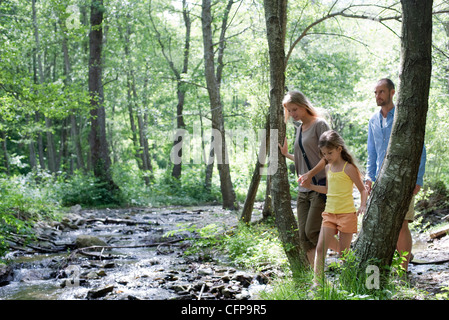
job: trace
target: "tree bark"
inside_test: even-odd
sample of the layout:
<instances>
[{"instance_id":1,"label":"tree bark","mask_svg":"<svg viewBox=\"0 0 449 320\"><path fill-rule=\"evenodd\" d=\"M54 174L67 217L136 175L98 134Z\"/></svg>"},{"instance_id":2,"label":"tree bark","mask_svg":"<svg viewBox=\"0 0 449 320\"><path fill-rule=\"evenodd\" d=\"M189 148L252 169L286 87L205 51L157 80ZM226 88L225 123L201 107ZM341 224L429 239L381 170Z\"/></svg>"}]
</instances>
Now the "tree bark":
<instances>
[{"instance_id":1,"label":"tree bark","mask_svg":"<svg viewBox=\"0 0 449 320\"><path fill-rule=\"evenodd\" d=\"M264 166L266 159L267 152L269 149L270 143L270 122L268 116L265 128L265 143L260 145L258 160L255 166L245 202L243 208L241 216L241 221L245 223L251 222L253 208L261 178L261 170Z\"/></svg>"},{"instance_id":2,"label":"tree bark","mask_svg":"<svg viewBox=\"0 0 449 320\"><path fill-rule=\"evenodd\" d=\"M182 78L182 74L187 74L190 50L191 25L191 21L189 12L187 8L187 4L186 0L183 0L183 18L186 30L185 35L185 41L183 53L183 65L181 73L175 71L175 75L177 79L177 95L178 99L177 110L177 129L185 129L185 124L183 114L183 110L186 92L185 84ZM182 169L182 162L178 164L174 164L172 176L176 178L180 178ZM177 140L174 141L174 148L180 148L179 155L182 159L182 136L179 136ZM177 147L177 144L181 144L181 148Z\"/></svg>"},{"instance_id":3,"label":"tree bark","mask_svg":"<svg viewBox=\"0 0 449 320\"><path fill-rule=\"evenodd\" d=\"M277 147L277 143L283 143L286 131L284 120L282 101L284 95L285 81L285 35L287 16L287 0L264 0L265 13L270 62L270 132L271 130L270 144ZM275 216L276 224L282 242L293 274L298 274L308 266L307 259L305 253L301 250L297 223L291 208L291 203L290 188L288 180L288 172L285 157L278 151L277 156L270 154L271 161L270 166L277 165L277 170L271 175L271 185L272 207ZM276 131L278 133L277 140L274 140L275 134Z\"/></svg>"},{"instance_id":4,"label":"tree bark","mask_svg":"<svg viewBox=\"0 0 449 320\"><path fill-rule=\"evenodd\" d=\"M391 265L400 229L411 200L417 177L424 141L431 71L432 10L432 0L402 0L403 15L402 30L401 61L399 95L390 141L384 162L373 189L366 213L364 217L361 231L355 245L355 252L361 262L360 273L364 272L366 266L372 264L382 267Z\"/></svg>"},{"instance_id":5,"label":"tree bark","mask_svg":"<svg viewBox=\"0 0 449 320\"><path fill-rule=\"evenodd\" d=\"M215 58L213 41L212 36L212 25L211 4L211 0L202 0L202 25L204 52L205 75L209 97L212 117L212 125L214 140L214 152L217 157L217 166L220 176L221 190L223 201L223 208L235 210L239 207L236 202L236 198L231 179L224 124L223 109L220 93L221 77L223 66L223 54L225 46L225 33L227 26L227 21L233 0L229 0L223 16L221 33L219 42L217 70L215 70ZM216 141L217 138L222 141Z\"/></svg>"},{"instance_id":6,"label":"tree bark","mask_svg":"<svg viewBox=\"0 0 449 320\"><path fill-rule=\"evenodd\" d=\"M110 170L111 161L109 156L108 145L106 135L106 116L103 101L104 97L103 93L102 74L102 55L103 27L102 29L104 7L103 6L103 0L92 0L91 5L91 17L90 15L91 29L89 39L90 54L89 61L89 88L91 109L90 113L91 117L91 130L89 136L89 141L91 153L91 162L94 175L102 181L110 183L108 185L111 189L116 189L115 185L112 181Z\"/></svg>"}]
</instances>

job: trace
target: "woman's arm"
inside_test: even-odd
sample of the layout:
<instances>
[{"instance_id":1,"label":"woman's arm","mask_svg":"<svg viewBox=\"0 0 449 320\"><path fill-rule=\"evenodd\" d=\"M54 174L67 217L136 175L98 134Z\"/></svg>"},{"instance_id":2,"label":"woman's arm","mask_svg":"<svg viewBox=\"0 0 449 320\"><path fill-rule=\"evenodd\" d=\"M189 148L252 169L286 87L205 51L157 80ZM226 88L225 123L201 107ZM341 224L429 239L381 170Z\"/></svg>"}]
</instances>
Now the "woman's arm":
<instances>
[{"instance_id":1,"label":"woman's arm","mask_svg":"<svg viewBox=\"0 0 449 320\"><path fill-rule=\"evenodd\" d=\"M301 184L307 181L313 177L326 167L326 162L324 158L321 158L321 159L315 167L306 173L302 175L300 175L297 181L297 182Z\"/></svg>"},{"instance_id":2,"label":"woman's arm","mask_svg":"<svg viewBox=\"0 0 449 320\"><path fill-rule=\"evenodd\" d=\"M311 179L308 179L303 181L299 184L303 187L320 193L327 194L328 189L327 184L327 180L326 182L326 186L322 186L312 185L311 183ZM327 174L328 166L326 166L326 176ZM320 162L321 164L321 161Z\"/></svg>"},{"instance_id":3,"label":"woman's arm","mask_svg":"<svg viewBox=\"0 0 449 320\"><path fill-rule=\"evenodd\" d=\"M286 138L285 136L284 144L281 146L279 143L278 145L282 154L287 158L293 161L294 161L294 155L289 153L288 150L287 136Z\"/></svg>"}]
</instances>

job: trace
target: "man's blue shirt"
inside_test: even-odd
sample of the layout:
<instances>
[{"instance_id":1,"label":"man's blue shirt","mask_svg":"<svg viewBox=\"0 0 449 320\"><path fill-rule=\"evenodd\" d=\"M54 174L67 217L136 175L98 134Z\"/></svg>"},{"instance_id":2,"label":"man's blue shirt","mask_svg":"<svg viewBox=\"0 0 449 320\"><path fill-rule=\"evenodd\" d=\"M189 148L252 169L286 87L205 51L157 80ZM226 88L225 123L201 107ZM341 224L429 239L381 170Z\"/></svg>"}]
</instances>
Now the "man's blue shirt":
<instances>
[{"instance_id":1,"label":"man's blue shirt","mask_svg":"<svg viewBox=\"0 0 449 320\"><path fill-rule=\"evenodd\" d=\"M393 124L395 108L393 108L387 115L385 127L383 124L383 117L380 111L375 113L371 118L369 122L368 133L368 141L367 146L368 152L367 171L367 175L370 180L375 182L386 154L391 134ZM426 149L424 145L416 184L423 186L423 179L425 170L426 156Z\"/></svg>"}]
</instances>

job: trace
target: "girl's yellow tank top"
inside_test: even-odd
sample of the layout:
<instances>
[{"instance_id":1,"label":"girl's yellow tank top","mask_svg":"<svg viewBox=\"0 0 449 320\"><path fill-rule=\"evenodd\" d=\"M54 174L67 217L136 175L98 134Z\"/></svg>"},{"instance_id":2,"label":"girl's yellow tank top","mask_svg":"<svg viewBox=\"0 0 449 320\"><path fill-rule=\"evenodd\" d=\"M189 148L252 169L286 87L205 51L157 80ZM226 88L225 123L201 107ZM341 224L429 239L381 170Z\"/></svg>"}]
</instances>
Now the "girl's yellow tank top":
<instances>
[{"instance_id":1,"label":"girl's yellow tank top","mask_svg":"<svg viewBox=\"0 0 449 320\"><path fill-rule=\"evenodd\" d=\"M351 213L356 212L353 195L353 182L351 178L344 172L347 162L346 162L344 166L342 171L338 172L333 172L331 166L327 173L327 182L328 188L326 205L325 212L337 214L342 213Z\"/></svg>"}]
</instances>

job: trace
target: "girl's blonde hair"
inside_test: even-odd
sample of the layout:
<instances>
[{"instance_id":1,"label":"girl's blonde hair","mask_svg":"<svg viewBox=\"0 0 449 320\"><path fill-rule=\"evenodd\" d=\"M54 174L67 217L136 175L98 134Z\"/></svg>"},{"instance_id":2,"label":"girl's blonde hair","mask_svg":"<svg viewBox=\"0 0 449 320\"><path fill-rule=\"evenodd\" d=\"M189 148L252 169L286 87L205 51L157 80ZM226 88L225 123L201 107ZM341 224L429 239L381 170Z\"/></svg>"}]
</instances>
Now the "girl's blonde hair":
<instances>
[{"instance_id":1,"label":"girl's blonde hair","mask_svg":"<svg viewBox=\"0 0 449 320\"><path fill-rule=\"evenodd\" d=\"M286 104L288 103L292 103L305 108L310 115L314 116L318 116L318 112L315 109L310 101L302 92L295 90L291 91L289 91L285 96L282 102L284 109L285 122L287 123L290 116L288 111L286 108Z\"/></svg>"},{"instance_id":2,"label":"girl's blonde hair","mask_svg":"<svg viewBox=\"0 0 449 320\"><path fill-rule=\"evenodd\" d=\"M343 148L342 149L341 154L342 159L353 165L356 169L359 175L362 176L362 175L353 157L349 152L342 137L334 130L328 130L321 135L319 139L318 145L320 149L324 147L331 149L335 149L339 147Z\"/></svg>"}]
</instances>

